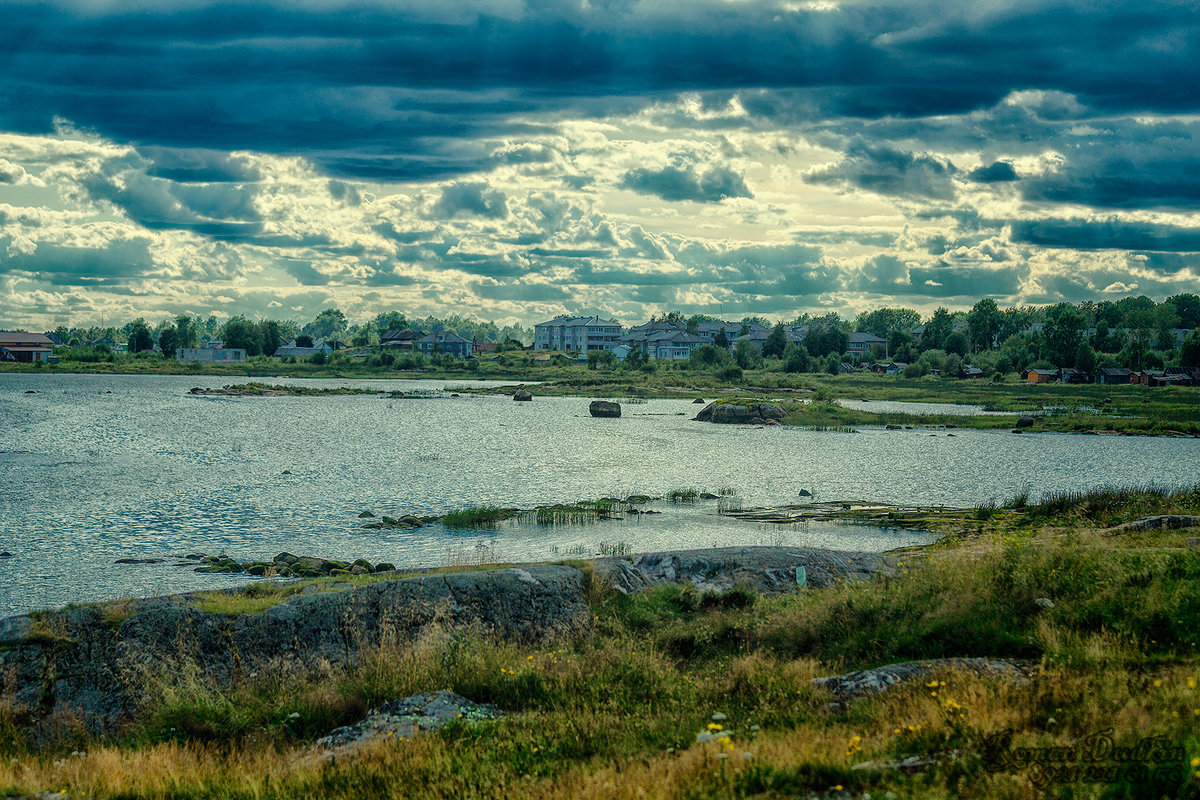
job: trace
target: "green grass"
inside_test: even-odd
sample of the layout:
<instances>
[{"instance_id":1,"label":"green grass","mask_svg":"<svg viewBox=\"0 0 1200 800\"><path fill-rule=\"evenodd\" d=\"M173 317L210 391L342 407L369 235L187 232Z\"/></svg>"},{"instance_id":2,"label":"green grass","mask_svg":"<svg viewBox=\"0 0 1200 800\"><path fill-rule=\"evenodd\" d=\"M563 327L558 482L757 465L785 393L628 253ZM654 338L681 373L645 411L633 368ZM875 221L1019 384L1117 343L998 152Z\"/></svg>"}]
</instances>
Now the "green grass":
<instances>
[{"instance_id":1,"label":"green grass","mask_svg":"<svg viewBox=\"0 0 1200 800\"><path fill-rule=\"evenodd\" d=\"M453 529L462 529L494 527L498 522L518 516L522 512L518 509L493 506L480 506L453 511L441 517L441 521L445 527Z\"/></svg>"}]
</instances>

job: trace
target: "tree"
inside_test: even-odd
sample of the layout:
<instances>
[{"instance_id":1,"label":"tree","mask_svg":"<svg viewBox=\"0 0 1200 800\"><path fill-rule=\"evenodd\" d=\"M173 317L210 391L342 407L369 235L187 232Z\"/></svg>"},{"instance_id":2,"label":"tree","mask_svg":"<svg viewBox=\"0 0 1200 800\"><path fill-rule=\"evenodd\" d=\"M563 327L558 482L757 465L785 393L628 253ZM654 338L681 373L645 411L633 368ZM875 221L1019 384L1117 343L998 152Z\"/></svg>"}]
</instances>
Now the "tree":
<instances>
[{"instance_id":1,"label":"tree","mask_svg":"<svg viewBox=\"0 0 1200 800\"><path fill-rule=\"evenodd\" d=\"M1168 298L1165 302L1173 307L1174 313L1179 318L1179 327L1186 329L1195 329L1200 328L1200 297L1192 293L1182 293Z\"/></svg>"},{"instance_id":2,"label":"tree","mask_svg":"<svg viewBox=\"0 0 1200 800\"><path fill-rule=\"evenodd\" d=\"M630 351L624 361L627 367L631 369L640 369L648 361L645 352L639 347L635 346Z\"/></svg>"},{"instance_id":3,"label":"tree","mask_svg":"<svg viewBox=\"0 0 1200 800\"><path fill-rule=\"evenodd\" d=\"M972 352L994 349L1000 331L1001 313L995 301L990 298L984 298L975 304L967 316L968 328L970 334Z\"/></svg>"},{"instance_id":4,"label":"tree","mask_svg":"<svg viewBox=\"0 0 1200 800\"><path fill-rule=\"evenodd\" d=\"M596 350L588 353L587 358L587 364L588 368L594 370L602 366L609 367L613 364L615 357L611 351L605 350Z\"/></svg>"},{"instance_id":5,"label":"tree","mask_svg":"<svg viewBox=\"0 0 1200 800\"><path fill-rule=\"evenodd\" d=\"M264 320L259 326L261 337L261 346L263 355L273 356L276 351L282 345L284 338L284 333L281 325L277 321L271 320Z\"/></svg>"},{"instance_id":6,"label":"tree","mask_svg":"<svg viewBox=\"0 0 1200 800\"><path fill-rule=\"evenodd\" d=\"M912 328L919 324L920 316L918 312L912 309L883 307L869 312L861 312L855 319L855 329L860 332L868 332L873 333L883 338L889 338L895 333L902 332L911 333Z\"/></svg>"},{"instance_id":7,"label":"tree","mask_svg":"<svg viewBox=\"0 0 1200 800\"><path fill-rule=\"evenodd\" d=\"M153 338L150 330L144 319L139 317L129 326L128 341L128 345L130 352L137 353L151 350L153 346Z\"/></svg>"},{"instance_id":8,"label":"tree","mask_svg":"<svg viewBox=\"0 0 1200 800\"><path fill-rule=\"evenodd\" d=\"M781 322L776 324L772 331L768 336L763 345L762 349L762 353L764 357L778 358L782 356L788 342L784 325Z\"/></svg>"},{"instance_id":9,"label":"tree","mask_svg":"<svg viewBox=\"0 0 1200 800\"><path fill-rule=\"evenodd\" d=\"M1085 320L1082 313L1074 306L1068 303L1060 303L1047 309L1044 333L1045 340L1044 357L1050 360L1056 367L1071 367L1082 343L1085 326Z\"/></svg>"},{"instance_id":10,"label":"tree","mask_svg":"<svg viewBox=\"0 0 1200 800\"><path fill-rule=\"evenodd\" d=\"M175 317L176 327L176 348L195 348L199 343L199 321L195 318L186 314L180 314Z\"/></svg>"},{"instance_id":11,"label":"tree","mask_svg":"<svg viewBox=\"0 0 1200 800\"><path fill-rule=\"evenodd\" d=\"M261 354L263 341L261 331L256 324L239 315L230 319L222 326L221 337L226 347L244 349L249 357Z\"/></svg>"},{"instance_id":12,"label":"tree","mask_svg":"<svg viewBox=\"0 0 1200 800\"><path fill-rule=\"evenodd\" d=\"M953 333L953 320L948 310L943 307L938 307L933 315L925 325L925 330L920 342L921 350L938 349L944 349L945 340Z\"/></svg>"},{"instance_id":13,"label":"tree","mask_svg":"<svg viewBox=\"0 0 1200 800\"><path fill-rule=\"evenodd\" d=\"M1185 339L1180 348L1180 362L1183 367L1200 367L1200 329L1193 329L1192 333Z\"/></svg>"},{"instance_id":14,"label":"tree","mask_svg":"<svg viewBox=\"0 0 1200 800\"><path fill-rule=\"evenodd\" d=\"M306 334L302 334L296 337L296 347L310 348L314 346L314 340L312 336Z\"/></svg>"},{"instance_id":15,"label":"tree","mask_svg":"<svg viewBox=\"0 0 1200 800\"><path fill-rule=\"evenodd\" d=\"M956 331L951 334L945 340L943 348L946 352L955 354L961 357L966 357L968 350L968 345L966 337L963 333Z\"/></svg>"},{"instance_id":16,"label":"tree","mask_svg":"<svg viewBox=\"0 0 1200 800\"><path fill-rule=\"evenodd\" d=\"M345 331L348 324L345 314L340 309L334 308L322 310L313 321L304 327L303 332L317 338L328 339Z\"/></svg>"},{"instance_id":17,"label":"tree","mask_svg":"<svg viewBox=\"0 0 1200 800\"><path fill-rule=\"evenodd\" d=\"M169 326L160 330L158 338L158 346L164 357L173 357L177 348L178 335L175 326Z\"/></svg>"},{"instance_id":18,"label":"tree","mask_svg":"<svg viewBox=\"0 0 1200 800\"><path fill-rule=\"evenodd\" d=\"M784 354L784 370L788 373L800 373L811 371L812 360L807 350L804 346L797 346L793 343L789 343Z\"/></svg>"},{"instance_id":19,"label":"tree","mask_svg":"<svg viewBox=\"0 0 1200 800\"><path fill-rule=\"evenodd\" d=\"M1080 344L1075 359L1075 368L1087 373L1091 374L1096 371L1098 364L1098 357L1096 351L1085 341Z\"/></svg>"},{"instance_id":20,"label":"tree","mask_svg":"<svg viewBox=\"0 0 1200 800\"><path fill-rule=\"evenodd\" d=\"M715 336L713 342L714 346L724 349L728 352L729 346L729 339L723 327Z\"/></svg>"},{"instance_id":21,"label":"tree","mask_svg":"<svg viewBox=\"0 0 1200 800\"><path fill-rule=\"evenodd\" d=\"M743 369L751 369L762 363L762 356L758 348L747 340L738 341L735 351L734 356L737 366Z\"/></svg>"},{"instance_id":22,"label":"tree","mask_svg":"<svg viewBox=\"0 0 1200 800\"><path fill-rule=\"evenodd\" d=\"M708 369L727 365L733 360L727 350L711 345L703 345L692 350L689 356L689 369Z\"/></svg>"}]
</instances>

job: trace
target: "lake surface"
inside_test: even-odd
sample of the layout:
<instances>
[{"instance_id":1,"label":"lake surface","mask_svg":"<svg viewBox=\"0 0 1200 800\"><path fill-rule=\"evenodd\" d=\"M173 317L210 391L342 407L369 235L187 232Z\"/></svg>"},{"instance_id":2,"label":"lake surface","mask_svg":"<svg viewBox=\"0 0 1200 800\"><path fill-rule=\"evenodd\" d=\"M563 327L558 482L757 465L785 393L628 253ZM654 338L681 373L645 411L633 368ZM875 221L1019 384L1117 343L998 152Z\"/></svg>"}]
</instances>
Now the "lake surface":
<instances>
[{"instance_id":1,"label":"lake surface","mask_svg":"<svg viewBox=\"0 0 1200 800\"><path fill-rule=\"evenodd\" d=\"M1010 415L1014 412L994 411L986 411L981 405L922 402L838 399L836 403L844 408L874 413L901 413L919 415L943 415L966 416L991 415Z\"/></svg>"},{"instance_id":2,"label":"lake surface","mask_svg":"<svg viewBox=\"0 0 1200 800\"><path fill-rule=\"evenodd\" d=\"M583 526L504 525L493 531L458 533L434 525L414 531L364 531L358 513L428 515L483 504L525 507L605 496L661 495L676 487L735 488L747 507L795 502L801 488L824 500L847 499L966 506L1030 490L1033 495L1109 484L1194 483L1200 439L1016 434L1001 431L864 430L856 434L692 423L698 404L661 400L625 405L620 419L594 419L587 412L588 398L541 398L522 404L501 396L394 400L375 396L231 398L187 395L192 386L217 387L245 379L162 376L0 374L0 549L15 555L0 561L0 616L43 607L246 583L246 576L202 576L172 565L113 565L115 558L174 558L187 552L228 553L241 561L273 557L278 551L426 567L479 559L538 560L624 543L636 552L695 547L774 543L877 551L925 540L921 534L828 523L784 528L718 517L712 503L684 509L658 504L664 514ZM412 390L463 386L465 381L278 379L279 383Z\"/></svg>"}]
</instances>

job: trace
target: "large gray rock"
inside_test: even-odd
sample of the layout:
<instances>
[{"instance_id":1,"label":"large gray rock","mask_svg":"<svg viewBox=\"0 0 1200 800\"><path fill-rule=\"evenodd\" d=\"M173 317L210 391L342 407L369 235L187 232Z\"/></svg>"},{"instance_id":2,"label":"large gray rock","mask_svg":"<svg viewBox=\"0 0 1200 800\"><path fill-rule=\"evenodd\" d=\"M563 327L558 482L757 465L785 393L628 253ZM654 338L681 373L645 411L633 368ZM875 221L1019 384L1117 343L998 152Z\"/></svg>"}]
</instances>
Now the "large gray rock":
<instances>
[{"instance_id":1,"label":"large gray rock","mask_svg":"<svg viewBox=\"0 0 1200 800\"><path fill-rule=\"evenodd\" d=\"M0 676L11 677L11 685L3 685L5 695L41 718L56 712L81 716L97 731L133 713L147 681L160 682L181 659L191 662L217 683L281 662L312 669L326 664L355 664L364 653L386 641L411 642L432 626L474 626L513 640L537 642L552 639L587 626L589 618L580 570L560 565L531 565L527 567L432 575L387 581L335 591L295 595L261 613L231 614L211 613L198 606L196 594L128 601L118 605L68 609L0 620Z\"/></svg>"},{"instance_id":2,"label":"large gray rock","mask_svg":"<svg viewBox=\"0 0 1200 800\"><path fill-rule=\"evenodd\" d=\"M797 567L805 567L806 586L816 588L827 587L840 580L862 580L884 568L885 560L881 555L794 547L773 547L761 546L675 551L599 559L594 563L597 573L611 582L617 590L631 594L666 583L691 583L699 589L721 591L741 585L765 593L797 592Z\"/></svg>"},{"instance_id":3,"label":"large gray rock","mask_svg":"<svg viewBox=\"0 0 1200 800\"><path fill-rule=\"evenodd\" d=\"M533 397L531 393L524 389L520 389L515 392L513 396L513 401L532 401Z\"/></svg>"},{"instance_id":4,"label":"large gray rock","mask_svg":"<svg viewBox=\"0 0 1200 800\"><path fill-rule=\"evenodd\" d=\"M589 412L592 417L599 417L616 418L621 416L621 407L619 403L615 402L600 400L594 400L589 405Z\"/></svg>"},{"instance_id":5,"label":"large gray rock","mask_svg":"<svg viewBox=\"0 0 1200 800\"><path fill-rule=\"evenodd\" d=\"M967 658L949 658L897 663L847 674L812 679L812 685L828 690L841 699L850 699L884 692L896 685L924 679L935 674L941 674L951 670L964 671L991 677L1003 677L1019 682L1028 682L1018 663L1007 659Z\"/></svg>"},{"instance_id":6,"label":"large gray rock","mask_svg":"<svg viewBox=\"0 0 1200 800\"><path fill-rule=\"evenodd\" d=\"M748 407L724 404L717 404L713 411L711 421L720 424L747 424L753 415Z\"/></svg>"},{"instance_id":7,"label":"large gray rock","mask_svg":"<svg viewBox=\"0 0 1200 800\"><path fill-rule=\"evenodd\" d=\"M384 738L397 737L410 738L419 733L437 730L456 720L472 722L496 719L502 713L493 706L474 702L447 691L421 693L390 702L370 711L364 720L356 724L336 729L316 742L316 746L340 753L351 751L368 742Z\"/></svg>"},{"instance_id":8,"label":"large gray rock","mask_svg":"<svg viewBox=\"0 0 1200 800\"><path fill-rule=\"evenodd\" d=\"M1132 531L1151 530L1179 530L1200 527L1200 516L1182 515L1160 515L1140 519L1110 528L1104 531L1109 534L1119 534Z\"/></svg>"}]
</instances>

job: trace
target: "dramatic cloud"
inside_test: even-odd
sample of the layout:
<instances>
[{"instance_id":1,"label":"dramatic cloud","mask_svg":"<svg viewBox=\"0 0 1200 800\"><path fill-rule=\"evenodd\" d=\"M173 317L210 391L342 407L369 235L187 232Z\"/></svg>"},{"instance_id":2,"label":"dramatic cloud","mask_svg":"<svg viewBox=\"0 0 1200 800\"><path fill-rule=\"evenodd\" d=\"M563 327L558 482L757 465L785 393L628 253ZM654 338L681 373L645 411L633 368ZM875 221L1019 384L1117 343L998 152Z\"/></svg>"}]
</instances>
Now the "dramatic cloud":
<instances>
[{"instance_id":1,"label":"dramatic cloud","mask_svg":"<svg viewBox=\"0 0 1200 800\"><path fill-rule=\"evenodd\" d=\"M463 313L527 324L559 311L600 311L634 321L664 310L785 316L902 303L927 311L989 295L1008 303L1193 290L1200 268L1200 134L1200 8L1193 2L1087 4L1064 0L949 5L925 0L805 3L777 0L566 3L348 0L250 4L0 0L0 327L187 312L302 317L335 303L357 318L391 307L419 313Z\"/></svg>"}]
</instances>

